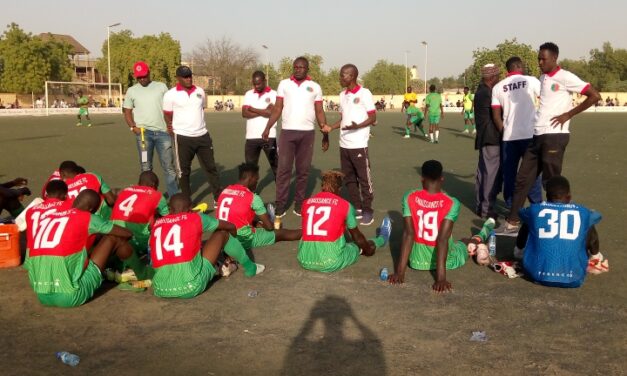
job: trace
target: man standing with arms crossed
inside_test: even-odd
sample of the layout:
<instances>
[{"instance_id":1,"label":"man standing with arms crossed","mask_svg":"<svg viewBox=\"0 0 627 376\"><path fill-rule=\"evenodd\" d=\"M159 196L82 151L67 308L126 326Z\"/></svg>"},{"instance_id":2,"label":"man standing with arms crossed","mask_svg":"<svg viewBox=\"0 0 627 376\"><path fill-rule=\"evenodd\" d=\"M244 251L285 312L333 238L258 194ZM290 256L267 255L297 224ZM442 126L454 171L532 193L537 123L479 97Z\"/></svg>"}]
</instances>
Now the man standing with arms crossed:
<instances>
[{"instance_id":1,"label":"man standing with arms crossed","mask_svg":"<svg viewBox=\"0 0 627 376\"><path fill-rule=\"evenodd\" d=\"M496 84L492 90L492 111L494 124L502 134L502 153L501 164L504 187L503 192L506 207L511 208L515 182L519 164L533 136L535 112L535 99L540 95L540 81L534 77L523 75L523 61L518 57L511 57L506 63L507 77ZM542 189L539 178L537 180L528 196L531 203L540 203L542 199Z\"/></svg>"},{"instance_id":2,"label":"man standing with arms crossed","mask_svg":"<svg viewBox=\"0 0 627 376\"><path fill-rule=\"evenodd\" d=\"M172 147L172 139L167 130L162 109L164 95L168 90L164 83L152 81L148 65L142 61L137 61L133 67L133 74L137 81L135 85L128 89L123 104L124 117L128 126L135 136L140 160L141 171L152 171L153 152L156 148L165 177L167 188L167 192L170 197L179 191L174 166Z\"/></svg>"},{"instance_id":3,"label":"man standing with arms crossed","mask_svg":"<svg viewBox=\"0 0 627 376\"><path fill-rule=\"evenodd\" d=\"M269 140L270 130L280 117L282 118L282 130L279 142L279 154L276 181L276 218L282 218L286 213L293 164L295 165L296 173L296 185L294 214L301 216L301 207L305 196L312 159L315 136L315 124L316 120L321 131L326 124L326 118L322 105L322 91L319 84L312 81L307 74L309 70L309 61L304 57L297 57L293 63L293 75L288 79L282 80L278 86L276 102L262 136L265 141ZM323 133L322 151L328 150L329 142L327 133Z\"/></svg>"},{"instance_id":4,"label":"man standing with arms crossed","mask_svg":"<svg viewBox=\"0 0 627 376\"><path fill-rule=\"evenodd\" d=\"M163 100L163 109L168 130L174 134L174 149L179 182L182 193L186 196L191 197L190 177L192 160L194 156L198 156L200 164L207 174L210 187L213 191L214 203L220 195L222 188L220 184L219 175L215 163L212 139L208 132L204 118L204 111L206 100L204 90L193 85L191 68L184 66L180 66L175 70L178 84L166 93Z\"/></svg>"},{"instance_id":5,"label":"man standing with arms crossed","mask_svg":"<svg viewBox=\"0 0 627 376\"><path fill-rule=\"evenodd\" d=\"M371 125L376 125L376 111L373 101L371 92L357 84L358 70L354 64L345 64L340 71L340 85L347 89L340 93L340 104L341 108L340 119L334 124L322 130L326 132L335 129L340 129L340 149L341 167L351 204L356 208L356 219L361 219L360 225L371 225L374 220L374 213L372 208L373 194L373 187L370 169L370 161L368 151L368 143Z\"/></svg>"},{"instance_id":6,"label":"man standing with arms crossed","mask_svg":"<svg viewBox=\"0 0 627 376\"><path fill-rule=\"evenodd\" d=\"M524 205L527 196L537 177L542 173L542 180L544 185L551 177L561 175L563 159L570 136L569 131L569 123L571 118L595 104L601 99L600 93L589 84L583 81L571 72L561 69L557 64L559 49L556 44L548 42L539 46L538 61L540 69L543 73L540 78L541 87L540 92L539 108L535 118L534 135L532 140L523 157L517 176L511 210L506 222L496 230L497 234L507 236L516 236L520 227L519 211ZM572 93L578 93L586 96L585 100L575 107L572 107Z\"/></svg>"},{"instance_id":7,"label":"man standing with arms crossed","mask_svg":"<svg viewBox=\"0 0 627 376\"><path fill-rule=\"evenodd\" d=\"M276 137L276 122L270 130L268 141L261 139L267 120L270 116L276 100L276 91L272 90L267 84L265 74L261 71L255 71L252 76L252 82L253 88L245 93L242 109L242 117L247 118L246 126L245 162L258 165L260 153L263 149L273 173L276 179L277 167L278 163Z\"/></svg>"}]
</instances>

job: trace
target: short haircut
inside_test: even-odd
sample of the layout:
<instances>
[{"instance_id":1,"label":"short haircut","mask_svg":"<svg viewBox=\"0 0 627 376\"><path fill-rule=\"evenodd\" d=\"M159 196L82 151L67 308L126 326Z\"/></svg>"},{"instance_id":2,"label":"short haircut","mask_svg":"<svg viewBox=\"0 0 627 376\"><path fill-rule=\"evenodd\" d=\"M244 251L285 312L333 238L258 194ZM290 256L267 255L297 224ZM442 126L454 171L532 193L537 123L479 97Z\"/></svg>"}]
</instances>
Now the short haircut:
<instances>
[{"instance_id":1,"label":"short haircut","mask_svg":"<svg viewBox=\"0 0 627 376\"><path fill-rule=\"evenodd\" d=\"M546 42L540 46L539 50L547 50L551 52L556 56L559 56L559 48L555 43L551 42Z\"/></svg>"},{"instance_id":2,"label":"short haircut","mask_svg":"<svg viewBox=\"0 0 627 376\"><path fill-rule=\"evenodd\" d=\"M292 62L295 63L298 61L303 61L308 69L309 67L309 62L307 58L303 56L299 56Z\"/></svg>"},{"instance_id":3,"label":"short haircut","mask_svg":"<svg viewBox=\"0 0 627 376\"><path fill-rule=\"evenodd\" d=\"M432 92L434 92L436 89L436 85L432 84L429 86L429 90Z\"/></svg>"},{"instance_id":4,"label":"short haircut","mask_svg":"<svg viewBox=\"0 0 627 376\"><path fill-rule=\"evenodd\" d=\"M67 195L68 189L68 187L66 183L62 180L53 180L49 182L48 182L45 189L47 196L52 197L58 197L62 195Z\"/></svg>"},{"instance_id":5,"label":"short haircut","mask_svg":"<svg viewBox=\"0 0 627 376\"><path fill-rule=\"evenodd\" d=\"M431 180L439 180L442 176L443 170L443 166L439 161L435 160L428 160L423 163L421 169L421 176L426 179Z\"/></svg>"},{"instance_id":6,"label":"short haircut","mask_svg":"<svg viewBox=\"0 0 627 376\"><path fill-rule=\"evenodd\" d=\"M245 178L248 176L259 173L259 167L257 164L249 163L243 163L238 166L239 174L239 178L240 180Z\"/></svg>"},{"instance_id":7,"label":"short haircut","mask_svg":"<svg viewBox=\"0 0 627 376\"><path fill-rule=\"evenodd\" d=\"M557 175L550 178L546 183L546 195L548 201L553 201L561 199L567 196L570 192L570 185L568 180L565 177Z\"/></svg>"},{"instance_id":8,"label":"short haircut","mask_svg":"<svg viewBox=\"0 0 627 376\"><path fill-rule=\"evenodd\" d=\"M465 87L462 89L466 90L470 90L471 89L467 86L463 86Z\"/></svg>"},{"instance_id":9,"label":"short haircut","mask_svg":"<svg viewBox=\"0 0 627 376\"><path fill-rule=\"evenodd\" d=\"M342 69L340 70L348 69L352 69L354 72L355 78L358 77L359 73L358 68L353 64L352 64L348 63L350 64L346 64L340 68Z\"/></svg>"},{"instance_id":10,"label":"short haircut","mask_svg":"<svg viewBox=\"0 0 627 376\"><path fill-rule=\"evenodd\" d=\"M344 174L342 172L333 170L329 170L322 174L322 181L321 185L322 191L329 192L338 192L341 188L343 181Z\"/></svg>"},{"instance_id":11,"label":"short haircut","mask_svg":"<svg viewBox=\"0 0 627 376\"><path fill-rule=\"evenodd\" d=\"M138 184L143 186L158 187L159 183L159 180L156 174L152 171L145 171L141 173L139 177Z\"/></svg>"},{"instance_id":12,"label":"short haircut","mask_svg":"<svg viewBox=\"0 0 627 376\"><path fill-rule=\"evenodd\" d=\"M86 173L86 170L81 166L76 166L76 170L75 170L77 174L81 174Z\"/></svg>"},{"instance_id":13,"label":"short haircut","mask_svg":"<svg viewBox=\"0 0 627 376\"><path fill-rule=\"evenodd\" d=\"M516 67L522 67L523 63L521 59L522 58L516 57L518 56L513 56L506 61L506 68L508 72L512 72Z\"/></svg>"},{"instance_id":14,"label":"short haircut","mask_svg":"<svg viewBox=\"0 0 627 376\"><path fill-rule=\"evenodd\" d=\"M67 160L62 162L59 166L59 172L79 173L78 172L78 168L79 166L73 161Z\"/></svg>"},{"instance_id":15,"label":"short haircut","mask_svg":"<svg viewBox=\"0 0 627 376\"><path fill-rule=\"evenodd\" d=\"M265 81L266 78L265 73L262 71L258 70L252 73L252 79L254 79L258 77Z\"/></svg>"}]
</instances>

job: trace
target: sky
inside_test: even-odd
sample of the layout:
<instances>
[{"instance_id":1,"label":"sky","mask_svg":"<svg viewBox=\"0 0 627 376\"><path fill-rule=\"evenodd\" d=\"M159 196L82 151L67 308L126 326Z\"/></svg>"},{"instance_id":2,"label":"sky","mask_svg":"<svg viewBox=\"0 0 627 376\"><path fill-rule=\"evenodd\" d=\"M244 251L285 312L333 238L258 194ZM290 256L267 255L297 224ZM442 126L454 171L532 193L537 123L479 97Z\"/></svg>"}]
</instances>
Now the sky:
<instances>
[{"instance_id":1,"label":"sky","mask_svg":"<svg viewBox=\"0 0 627 376\"><path fill-rule=\"evenodd\" d=\"M350 63L356 64L362 73L369 70L380 58L405 65L405 50L409 66L417 65L420 77L424 77L425 48L420 41L428 41L427 77L457 75L472 63L472 52L479 47L493 48L503 40L514 38L535 48L547 40L559 44L562 58L587 57L590 49L599 47L607 40L615 47L627 48L627 1L613 0L594 2L556 0L498 1L491 0L457 1L384 0L288 1L271 0L259 1L143 1L65 1L3 0L0 24L18 23L22 29L37 34L43 32L72 35L97 57L101 55L101 46L106 37L106 26L119 22L123 25L111 30L129 29L137 36L167 32L180 41L183 54L189 53L208 39L227 37L242 45L258 50L261 61L268 59L275 64L284 56L295 57L304 53L318 54L324 57L323 69L328 69ZM268 45L266 52L261 45Z\"/></svg>"}]
</instances>

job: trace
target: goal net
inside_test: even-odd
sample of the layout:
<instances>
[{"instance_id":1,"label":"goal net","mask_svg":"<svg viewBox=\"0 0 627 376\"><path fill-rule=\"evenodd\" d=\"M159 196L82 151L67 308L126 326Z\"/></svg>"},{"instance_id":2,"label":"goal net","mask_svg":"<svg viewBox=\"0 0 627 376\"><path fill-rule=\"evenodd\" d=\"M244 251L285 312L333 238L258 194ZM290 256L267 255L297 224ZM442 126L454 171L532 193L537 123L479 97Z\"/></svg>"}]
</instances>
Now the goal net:
<instances>
[{"instance_id":1,"label":"goal net","mask_svg":"<svg viewBox=\"0 0 627 376\"><path fill-rule=\"evenodd\" d=\"M46 115L52 109L74 108L78 107L77 101L81 92L83 96L88 96L90 108L121 108L123 97L121 83L111 83L110 92L108 83L63 82L55 81L45 81L45 97L35 101L35 107L46 108Z\"/></svg>"}]
</instances>

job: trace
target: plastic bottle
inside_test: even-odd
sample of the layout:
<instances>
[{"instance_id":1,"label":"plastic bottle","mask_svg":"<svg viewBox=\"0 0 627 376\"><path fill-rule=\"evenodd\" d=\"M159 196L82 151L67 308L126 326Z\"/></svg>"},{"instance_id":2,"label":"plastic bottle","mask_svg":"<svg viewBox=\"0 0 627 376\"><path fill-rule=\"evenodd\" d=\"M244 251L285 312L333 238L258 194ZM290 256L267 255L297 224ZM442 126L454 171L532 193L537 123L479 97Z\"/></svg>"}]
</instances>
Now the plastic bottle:
<instances>
[{"instance_id":1,"label":"plastic bottle","mask_svg":"<svg viewBox=\"0 0 627 376\"><path fill-rule=\"evenodd\" d=\"M496 236L494 231L491 231L489 236L488 243L489 256L493 259L497 258L496 257Z\"/></svg>"},{"instance_id":2,"label":"plastic bottle","mask_svg":"<svg viewBox=\"0 0 627 376\"><path fill-rule=\"evenodd\" d=\"M381 281L387 281L388 277L388 269L385 267L380 270L380 273L379 277Z\"/></svg>"},{"instance_id":3,"label":"plastic bottle","mask_svg":"<svg viewBox=\"0 0 627 376\"><path fill-rule=\"evenodd\" d=\"M77 355L64 351L60 352L57 352L56 355L57 359L61 360L63 363L71 366L74 367L78 365L80 361L80 357Z\"/></svg>"}]
</instances>

